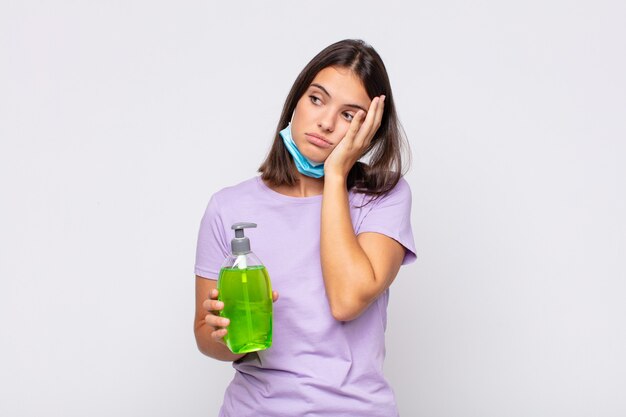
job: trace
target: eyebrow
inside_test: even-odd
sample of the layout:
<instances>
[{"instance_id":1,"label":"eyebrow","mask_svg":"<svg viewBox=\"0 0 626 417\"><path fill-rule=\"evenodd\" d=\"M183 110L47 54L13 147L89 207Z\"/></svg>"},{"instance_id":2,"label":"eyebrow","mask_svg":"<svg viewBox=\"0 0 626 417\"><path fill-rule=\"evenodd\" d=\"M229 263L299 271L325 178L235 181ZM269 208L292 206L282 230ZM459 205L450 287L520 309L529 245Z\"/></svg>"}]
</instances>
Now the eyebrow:
<instances>
[{"instance_id":1,"label":"eyebrow","mask_svg":"<svg viewBox=\"0 0 626 417\"><path fill-rule=\"evenodd\" d=\"M331 96L329 92L321 85L316 83L313 83L309 86L314 87L315 87L321 90L330 98L331 98ZM367 113L367 110L361 106L356 104L346 104L345 106L354 108L362 110L366 113Z\"/></svg>"}]
</instances>

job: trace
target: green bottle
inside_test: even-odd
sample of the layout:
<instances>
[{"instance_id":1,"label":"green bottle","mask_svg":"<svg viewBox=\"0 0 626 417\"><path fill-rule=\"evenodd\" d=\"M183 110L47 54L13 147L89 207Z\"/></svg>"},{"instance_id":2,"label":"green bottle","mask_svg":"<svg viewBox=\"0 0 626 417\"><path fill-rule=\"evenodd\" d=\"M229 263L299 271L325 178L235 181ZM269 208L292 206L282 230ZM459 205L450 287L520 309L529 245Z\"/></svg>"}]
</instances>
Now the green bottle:
<instances>
[{"instance_id":1,"label":"green bottle","mask_svg":"<svg viewBox=\"0 0 626 417\"><path fill-rule=\"evenodd\" d=\"M256 256L250 249L250 241L244 234L244 228L256 227L255 223L236 223L231 226L235 231L235 237L231 242L232 254L225 259L219 274L217 286L219 292L218 299L225 304L220 316L228 318L230 322L224 341L231 351L237 354L263 350L269 348L272 342L272 313L273 305L271 283L267 270Z\"/></svg>"}]
</instances>

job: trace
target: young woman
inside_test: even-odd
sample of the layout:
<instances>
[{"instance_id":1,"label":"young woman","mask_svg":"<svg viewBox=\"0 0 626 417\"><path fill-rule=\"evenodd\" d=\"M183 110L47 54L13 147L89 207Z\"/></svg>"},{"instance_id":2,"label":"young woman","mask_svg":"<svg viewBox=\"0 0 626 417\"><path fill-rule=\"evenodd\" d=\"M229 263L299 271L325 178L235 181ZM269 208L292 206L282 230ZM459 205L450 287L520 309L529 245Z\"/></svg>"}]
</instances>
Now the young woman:
<instances>
[{"instance_id":1,"label":"young woman","mask_svg":"<svg viewBox=\"0 0 626 417\"><path fill-rule=\"evenodd\" d=\"M196 302L195 335L200 352L219 360L233 361L235 376L226 391L220 417L267 416L397 416L393 392L383 374L384 337L389 289L401 265L415 261L415 250L410 221L411 190L402 176L404 167L401 154L405 142L396 114L390 83L382 60L372 47L359 40L344 40L329 46L312 59L297 78L286 100L270 152L258 170L261 175L219 191L212 196L201 222L196 255ZM223 260L230 253L231 225L241 221L258 223L258 228L245 230L254 252L264 263L271 277L272 285L281 294L274 293L273 344L269 349L244 355L233 354L223 342L230 321L218 315L224 304L217 300L216 280ZM366 155L369 163L358 161Z\"/></svg>"}]
</instances>

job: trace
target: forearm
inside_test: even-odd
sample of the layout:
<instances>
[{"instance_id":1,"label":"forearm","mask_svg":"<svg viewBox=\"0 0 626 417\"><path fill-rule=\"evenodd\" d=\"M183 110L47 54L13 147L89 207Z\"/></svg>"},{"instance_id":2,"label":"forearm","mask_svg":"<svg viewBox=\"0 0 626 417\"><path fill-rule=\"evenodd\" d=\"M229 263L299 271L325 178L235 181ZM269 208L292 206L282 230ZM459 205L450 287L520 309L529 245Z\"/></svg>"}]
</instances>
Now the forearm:
<instances>
[{"instance_id":1,"label":"forearm","mask_svg":"<svg viewBox=\"0 0 626 417\"><path fill-rule=\"evenodd\" d=\"M320 252L322 269L326 291L330 306L334 317L343 321L352 320L361 313L363 307L370 304L375 295L369 290L375 287L375 275L369 259L359 244L355 235L350 215L348 195L344 178L337 176L325 177L321 218L321 242Z\"/></svg>"},{"instance_id":2,"label":"forearm","mask_svg":"<svg viewBox=\"0 0 626 417\"><path fill-rule=\"evenodd\" d=\"M215 329L209 326L205 323L195 324L194 331L198 348L203 354L218 360L225 361L234 361L239 359L246 354L235 354L230 351L227 346L214 340L211 336L211 334Z\"/></svg>"}]
</instances>

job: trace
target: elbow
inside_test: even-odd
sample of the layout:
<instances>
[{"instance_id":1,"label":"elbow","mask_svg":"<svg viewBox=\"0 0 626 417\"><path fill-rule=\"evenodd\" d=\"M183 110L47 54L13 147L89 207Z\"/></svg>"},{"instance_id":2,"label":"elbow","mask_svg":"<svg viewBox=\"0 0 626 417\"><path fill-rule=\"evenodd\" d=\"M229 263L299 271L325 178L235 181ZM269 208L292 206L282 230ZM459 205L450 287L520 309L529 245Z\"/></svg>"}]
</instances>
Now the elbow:
<instances>
[{"instance_id":1,"label":"elbow","mask_svg":"<svg viewBox=\"0 0 626 417\"><path fill-rule=\"evenodd\" d=\"M353 320L357 318L359 315L352 312L346 311L338 311L332 310L332 315L335 320L343 322L348 322Z\"/></svg>"},{"instance_id":2,"label":"elbow","mask_svg":"<svg viewBox=\"0 0 626 417\"><path fill-rule=\"evenodd\" d=\"M196 322L195 324L194 322L194 335L196 343L196 345L199 351L203 354L207 356L209 356L206 344L205 338L202 337L200 332L203 326L200 324Z\"/></svg>"},{"instance_id":3,"label":"elbow","mask_svg":"<svg viewBox=\"0 0 626 417\"><path fill-rule=\"evenodd\" d=\"M335 320L344 322L347 321L351 321L353 316L349 314L349 312L343 309L339 309L338 307L331 304L330 308L331 312L332 315Z\"/></svg>"},{"instance_id":4,"label":"elbow","mask_svg":"<svg viewBox=\"0 0 626 417\"><path fill-rule=\"evenodd\" d=\"M327 296L331 313L334 319L344 322L352 321L360 316L370 305L376 299L376 294L369 288L362 287L357 290L350 291L346 289L337 289L331 292L327 291Z\"/></svg>"},{"instance_id":5,"label":"elbow","mask_svg":"<svg viewBox=\"0 0 626 417\"><path fill-rule=\"evenodd\" d=\"M325 277L326 283L326 293L331 313L334 319L344 322L352 321L360 316L368 307L376 297L376 283L374 273L370 270L362 270L350 271L345 274L350 275L358 275L363 277L363 282L346 283L342 283L342 276ZM367 280L368 272L371 278ZM335 285L330 284L335 283Z\"/></svg>"},{"instance_id":6,"label":"elbow","mask_svg":"<svg viewBox=\"0 0 626 417\"><path fill-rule=\"evenodd\" d=\"M356 300L335 300L329 302L330 306L331 313L334 319L338 321L346 322L351 321L359 317L363 312L368 305L360 302Z\"/></svg>"}]
</instances>

